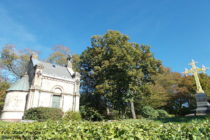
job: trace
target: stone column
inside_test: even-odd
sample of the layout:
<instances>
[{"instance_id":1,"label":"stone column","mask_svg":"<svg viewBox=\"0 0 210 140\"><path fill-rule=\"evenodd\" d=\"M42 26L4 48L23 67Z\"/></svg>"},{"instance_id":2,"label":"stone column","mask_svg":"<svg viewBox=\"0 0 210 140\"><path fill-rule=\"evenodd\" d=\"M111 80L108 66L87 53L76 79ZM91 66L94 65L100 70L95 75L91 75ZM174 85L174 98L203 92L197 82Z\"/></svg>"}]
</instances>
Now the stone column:
<instances>
[{"instance_id":1,"label":"stone column","mask_svg":"<svg viewBox=\"0 0 210 140\"><path fill-rule=\"evenodd\" d=\"M30 91L28 97L26 110L27 109L34 107L38 107L39 101L40 91L42 83L42 71L44 67L41 65L37 65L35 69L35 73L34 78L32 84L30 88Z\"/></svg>"}]
</instances>

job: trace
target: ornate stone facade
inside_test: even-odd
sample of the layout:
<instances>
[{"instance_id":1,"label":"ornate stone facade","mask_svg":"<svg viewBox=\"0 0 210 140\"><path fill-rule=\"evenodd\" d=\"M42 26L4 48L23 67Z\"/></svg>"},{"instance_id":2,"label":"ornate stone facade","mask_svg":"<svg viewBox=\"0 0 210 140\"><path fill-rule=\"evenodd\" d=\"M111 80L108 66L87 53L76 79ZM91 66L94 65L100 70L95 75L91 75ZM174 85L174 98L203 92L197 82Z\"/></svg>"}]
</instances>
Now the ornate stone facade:
<instances>
[{"instance_id":1,"label":"ornate stone facade","mask_svg":"<svg viewBox=\"0 0 210 140\"><path fill-rule=\"evenodd\" d=\"M12 120L16 121L21 120L24 114L24 111L30 108L39 107L53 107L62 109L64 112L69 111L79 111L79 103L80 95L79 91L80 81L80 73L74 72L72 68L71 59L68 59L67 67L64 67L44 62L40 61L32 55L28 67L28 71L26 75L25 75L7 90L7 94L6 96L5 103L1 118L3 120Z\"/></svg>"}]
</instances>

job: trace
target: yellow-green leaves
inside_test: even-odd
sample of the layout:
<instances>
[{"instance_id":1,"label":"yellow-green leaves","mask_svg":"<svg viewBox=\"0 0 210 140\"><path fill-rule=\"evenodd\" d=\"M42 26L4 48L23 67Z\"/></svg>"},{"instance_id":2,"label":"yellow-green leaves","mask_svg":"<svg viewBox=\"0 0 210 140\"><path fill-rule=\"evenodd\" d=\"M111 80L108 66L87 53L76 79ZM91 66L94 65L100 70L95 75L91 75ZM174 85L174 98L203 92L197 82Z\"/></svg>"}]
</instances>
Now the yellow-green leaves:
<instances>
[{"instance_id":1,"label":"yellow-green leaves","mask_svg":"<svg viewBox=\"0 0 210 140\"><path fill-rule=\"evenodd\" d=\"M53 121L47 122L23 123L6 123L0 122L0 139L53 139L51 140L58 139L87 140L111 140L109 139L116 140L170 140L186 140L190 139L195 140L201 139L204 140L208 140L210 131L210 124L208 120L198 121L199 120L192 121L188 123L161 123L144 119L139 120L128 120L112 122L99 122L67 121L64 122L60 121L59 122Z\"/></svg>"},{"instance_id":2,"label":"yellow-green leaves","mask_svg":"<svg viewBox=\"0 0 210 140\"><path fill-rule=\"evenodd\" d=\"M103 97L100 99L106 99L102 102L110 101L109 102L113 108L122 112L127 108L127 103L135 98L137 94L141 94L143 85L153 81L151 76L159 72L160 62L154 58L151 52L149 47L144 45L141 46L136 43L129 42L129 37L117 31L108 31L106 34L93 36L91 40L91 46L85 50L81 56L81 63L82 77L82 87L85 91L90 91L94 93L94 95L98 94ZM133 92L127 92L131 90Z\"/></svg>"},{"instance_id":3,"label":"yellow-green leaves","mask_svg":"<svg viewBox=\"0 0 210 140\"><path fill-rule=\"evenodd\" d=\"M5 74L2 75L5 76L7 80L11 80L13 78L15 80L21 77L27 70L27 66L29 61L30 55L32 52L33 51L29 49L21 50L17 51L14 45L7 45L1 50L0 55L0 66L4 71L7 74L3 75ZM11 79L8 79L9 75L8 77L9 74Z\"/></svg>"}]
</instances>

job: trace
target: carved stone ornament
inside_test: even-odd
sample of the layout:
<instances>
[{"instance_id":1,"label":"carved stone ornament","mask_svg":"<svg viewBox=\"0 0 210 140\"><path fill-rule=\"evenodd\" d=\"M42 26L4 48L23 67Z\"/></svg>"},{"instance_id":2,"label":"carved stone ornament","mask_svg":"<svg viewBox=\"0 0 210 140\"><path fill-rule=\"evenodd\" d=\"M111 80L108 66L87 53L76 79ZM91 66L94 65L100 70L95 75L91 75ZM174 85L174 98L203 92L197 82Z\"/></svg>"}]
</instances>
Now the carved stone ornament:
<instances>
[{"instance_id":1,"label":"carved stone ornament","mask_svg":"<svg viewBox=\"0 0 210 140\"><path fill-rule=\"evenodd\" d=\"M76 81L76 85L79 85L80 84L80 80L77 79Z\"/></svg>"}]
</instances>

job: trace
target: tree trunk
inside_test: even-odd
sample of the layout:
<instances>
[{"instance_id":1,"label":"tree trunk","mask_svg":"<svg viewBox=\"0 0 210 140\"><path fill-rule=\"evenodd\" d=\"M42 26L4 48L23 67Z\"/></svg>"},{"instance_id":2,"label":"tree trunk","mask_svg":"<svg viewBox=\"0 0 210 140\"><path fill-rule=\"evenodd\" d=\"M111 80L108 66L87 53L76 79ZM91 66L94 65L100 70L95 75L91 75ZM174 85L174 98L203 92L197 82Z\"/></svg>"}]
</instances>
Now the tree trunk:
<instances>
[{"instance_id":1,"label":"tree trunk","mask_svg":"<svg viewBox=\"0 0 210 140\"><path fill-rule=\"evenodd\" d=\"M131 110L133 119L136 119L136 116L135 109L133 101L130 102L131 106Z\"/></svg>"},{"instance_id":2,"label":"tree trunk","mask_svg":"<svg viewBox=\"0 0 210 140\"><path fill-rule=\"evenodd\" d=\"M110 114L110 110L108 106L106 108L107 115L109 116Z\"/></svg>"}]
</instances>

